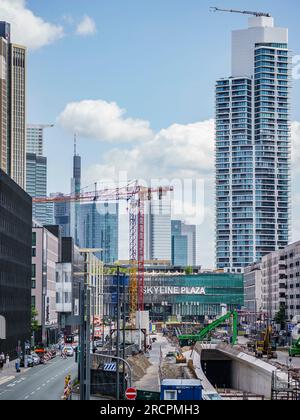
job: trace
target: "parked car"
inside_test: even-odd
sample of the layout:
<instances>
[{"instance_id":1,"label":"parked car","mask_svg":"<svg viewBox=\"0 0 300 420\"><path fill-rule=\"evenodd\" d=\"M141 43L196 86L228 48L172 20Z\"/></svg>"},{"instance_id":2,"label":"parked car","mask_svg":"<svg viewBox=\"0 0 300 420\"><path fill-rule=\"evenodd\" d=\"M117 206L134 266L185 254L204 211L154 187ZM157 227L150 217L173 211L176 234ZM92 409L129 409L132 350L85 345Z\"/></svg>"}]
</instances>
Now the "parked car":
<instances>
[{"instance_id":1,"label":"parked car","mask_svg":"<svg viewBox=\"0 0 300 420\"><path fill-rule=\"evenodd\" d=\"M36 366L40 364L41 364L41 360L39 356L37 354L33 353L32 352L31 357L33 361L33 364Z\"/></svg>"}]
</instances>

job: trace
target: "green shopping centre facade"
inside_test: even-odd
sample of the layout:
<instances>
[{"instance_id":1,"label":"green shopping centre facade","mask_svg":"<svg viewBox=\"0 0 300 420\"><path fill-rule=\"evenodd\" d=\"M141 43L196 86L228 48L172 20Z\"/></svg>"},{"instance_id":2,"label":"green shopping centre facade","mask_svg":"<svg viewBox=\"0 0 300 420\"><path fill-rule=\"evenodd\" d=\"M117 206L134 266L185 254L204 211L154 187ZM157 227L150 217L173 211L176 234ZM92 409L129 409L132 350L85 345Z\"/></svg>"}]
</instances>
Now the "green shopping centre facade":
<instances>
[{"instance_id":1,"label":"green shopping centre facade","mask_svg":"<svg viewBox=\"0 0 300 420\"><path fill-rule=\"evenodd\" d=\"M147 273L145 279L145 310L149 310L152 321L161 322L167 321L169 317L176 318L181 321L189 321L202 320L206 316L213 318L220 316L225 311L229 311L242 308L244 304L244 279L242 274L216 273L206 273L194 275L181 275L151 274Z\"/></svg>"}]
</instances>

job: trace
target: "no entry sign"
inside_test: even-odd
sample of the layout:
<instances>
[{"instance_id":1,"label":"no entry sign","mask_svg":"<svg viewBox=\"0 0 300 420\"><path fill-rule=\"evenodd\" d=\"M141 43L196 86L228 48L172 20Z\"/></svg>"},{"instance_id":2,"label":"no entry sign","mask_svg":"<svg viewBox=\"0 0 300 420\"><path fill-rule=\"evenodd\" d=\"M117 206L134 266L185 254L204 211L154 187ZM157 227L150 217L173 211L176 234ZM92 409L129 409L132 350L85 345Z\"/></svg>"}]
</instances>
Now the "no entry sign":
<instances>
[{"instance_id":1,"label":"no entry sign","mask_svg":"<svg viewBox=\"0 0 300 420\"><path fill-rule=\"evenodd\" d=\"M136 400L137 398L137 389L135 388L128 388L126 391L125 395L127 400Z\"/></svg>"}]
</instances>

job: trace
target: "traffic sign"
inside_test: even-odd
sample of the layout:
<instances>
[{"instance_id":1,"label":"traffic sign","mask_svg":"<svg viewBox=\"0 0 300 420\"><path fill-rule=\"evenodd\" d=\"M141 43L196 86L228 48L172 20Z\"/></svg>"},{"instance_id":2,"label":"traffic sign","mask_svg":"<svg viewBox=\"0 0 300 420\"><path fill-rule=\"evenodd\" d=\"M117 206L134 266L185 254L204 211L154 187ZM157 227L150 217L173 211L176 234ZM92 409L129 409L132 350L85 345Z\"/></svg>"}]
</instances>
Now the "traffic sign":
<instances>
[{"instance_id":1,"label":"traffic sign","mask_svg":"<svg viewBox=\"0 0 300 420\"><path fill-rule=\"evenodd\" d=\"M103 370L107 372L116 372L116 363L107 363L106 365L105 363Z\"/></svg>"},{"instance_id":2,"label":"traffic sign","mask_svg":"<svg viewBox=\"0 0 300 420\"><path fill-rule=\"evenodd\" d=\"M132 401L137 399L137 389L135 388L128 388L126 391L125 395L127 400L132 400Z\"/></svg>"}]
</instances>

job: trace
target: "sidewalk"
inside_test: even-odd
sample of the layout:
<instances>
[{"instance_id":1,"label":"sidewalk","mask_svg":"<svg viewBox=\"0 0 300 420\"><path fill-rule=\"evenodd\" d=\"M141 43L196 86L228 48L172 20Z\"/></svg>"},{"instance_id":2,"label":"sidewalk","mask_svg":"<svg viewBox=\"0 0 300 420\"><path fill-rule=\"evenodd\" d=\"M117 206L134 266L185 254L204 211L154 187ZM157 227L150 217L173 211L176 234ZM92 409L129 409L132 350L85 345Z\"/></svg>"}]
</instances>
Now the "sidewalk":
<instances>
[{"instance_id":1,"label":"sidewalk","mask_svg":"<svg viewBox=\"0 0 300 420\"><path fill-rule=\"evenodd\" d=\"M168 352L171 352L176 350L162 334L159 334L156 336L157 340L152 346L152 350L150 352L150 356L149 360L151 364L143 378L133 384L137 389L142 390L156 392L160 392L160 386L159 369L162 353L162 359L164 359Z\"/></svg>"},{"instance_id":2,"label":"sidewalk","mask_svg":"<svg viewBox=\"0 0 300 420\"><path fill-rule=\"evenodd\" d=\"M17 374L16 372L15 365L15 361L11 361L9 365L9 367L3 367L3 369L0 369L0 385L2 385L16 378L18 378L25 374L30 368L24 369L26 368L21 368L21 372Z\"/></svg>"}]
</instances>

